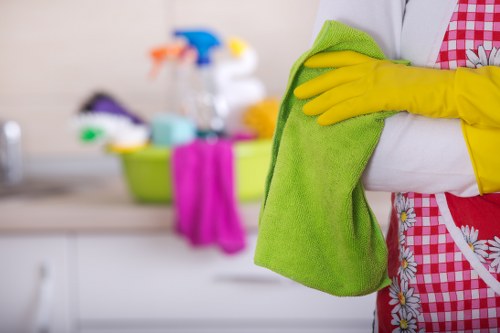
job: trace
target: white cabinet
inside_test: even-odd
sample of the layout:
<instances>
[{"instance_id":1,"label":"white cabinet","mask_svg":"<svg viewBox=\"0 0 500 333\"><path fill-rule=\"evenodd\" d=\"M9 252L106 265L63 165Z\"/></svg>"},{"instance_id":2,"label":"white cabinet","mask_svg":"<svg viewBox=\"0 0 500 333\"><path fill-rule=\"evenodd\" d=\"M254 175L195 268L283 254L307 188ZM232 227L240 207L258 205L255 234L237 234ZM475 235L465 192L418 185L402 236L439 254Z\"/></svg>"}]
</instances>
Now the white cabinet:
<instances>
[{"instance_id":1,"label":"white cabinet","mask_svg":"<svg viewBox=\"0 0 500 333\"><path fill-rule=\"evenodd\" d=\"M0 333L66 333L70 331L69 314L69 300L67 254L67 238L63 236L1 235L0 243Z\"/></svg>"},{"instance_id":2,"label":"white cabinet","mask_svg":"<svg viewBox=\"0 0 500 333\"><path fill-rule=\"evenodd\" d=\"M148 332L210 333L215 332L245 333L250 332L337 332L369 332L373 318L374 296L359 298L338 298L304 287L253 264L253 254L256 236L251 234L248 249L245 253L229 257L214 249L192 249L182 240L171 234L158 235L144 234L140 235L103 235L78 237L76 246L77 250L78 301L79 327L84 333Z\"/></svg>"},{"instance_id":3,"label":"white cabinet","mask_svg":"<svg viewBox=\"0 0 500 333\"><path fill-rule=\"evenodd\" d=\"M124 233L64 233L53 235L46 233L20 235L4 234L0 236L0 333L230 333L283 333L370 332L375 300L374 295L358 298L338 298L307 288L253 264L253 255L257 235L250 235L248 249L243 253L231 256L224 255L215 248L193 249L182 239L167 231L159 233L146 232Z\"/></svg>"}]
</instances>

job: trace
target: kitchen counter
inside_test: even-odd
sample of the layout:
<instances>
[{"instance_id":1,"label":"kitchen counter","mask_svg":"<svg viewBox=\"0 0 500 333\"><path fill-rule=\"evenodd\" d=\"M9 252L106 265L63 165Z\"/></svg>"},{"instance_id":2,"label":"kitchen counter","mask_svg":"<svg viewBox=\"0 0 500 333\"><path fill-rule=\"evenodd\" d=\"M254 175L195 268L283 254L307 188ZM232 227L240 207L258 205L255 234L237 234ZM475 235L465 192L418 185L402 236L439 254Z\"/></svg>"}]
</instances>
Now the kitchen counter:
<instances>
[{"instance_id":1,"label":"kitchen counter","mask_svg":"<svg viewBox=\"0 0 500 333\"><path fill-rule=\"evenodd\" d=\"M25 323L46 323L50 319L34 321L41 315L51 313L50 331L55 333L112 332L124 332L133 327L139 332L149 332L153 328L170 333L180 326L191 332L214 331L246 332L250 329L287 333L294 324L308 332L363 332L369 330L373 314L374 295L356 298L337 298L297 284L253 264L253 256L256 244L259 202L241 204L239 208L248 231L247 248L236 256L224 256L216 246L199 251L171 232L175 213L170 205L148 205L134 202L121 175L119 162L110 168L93 161L76 160L70 162L46 163L29 172L25 188L14 195L0 188L0 264L4 268L0 288L0 332L25 332ZM386 221L389 210L388 194L367 193L371 205L380 221ZM28 310L37 309L35 319Z\"/></svg>"},{"instance_id":2,"label":"kitchen counter","mask_svg":"<svg viewBox=\"0 0 500 333\"><path fill-rule=\"evenodd\" d=\"M123 230L142 231L167 230L172 227L174 216L172 205L156 204L142 204L134 202L128 193L125 183L119 175L116 175L105 179L96 179L92 182L76 186L71 189L40 196L16 196L0 199L0 232L13 231L116 231ZM257 225L260 202L241 204L240 211L245 224L250 229L255 229Z\"/></svg>"},{"instance_id":3,"label":"kitchen counter","mask_svg":"<svg viewBox=\"0 0 500 333\"><path fill-rule=\"evenodd\" d=\"M133 201L121 175L120 166L117 160L105 158L101 160L64 160L44 162L39 161L32 167L28 169L29 176L36 179L42 179L34 189L22 195L8 196L0 198L0 232L45 232L49 231L64 232L78 231L89 232L129 231L133 232L162 230L166 231L172 228L174 217L173 206L164 204L141 204ZM384 230L387 228L388 216L390 208L389 194L368 192L367 197ZM248 230L257 230L260 202L241 203L239 208L242 219Z\"/></svg>"}]
</instances>

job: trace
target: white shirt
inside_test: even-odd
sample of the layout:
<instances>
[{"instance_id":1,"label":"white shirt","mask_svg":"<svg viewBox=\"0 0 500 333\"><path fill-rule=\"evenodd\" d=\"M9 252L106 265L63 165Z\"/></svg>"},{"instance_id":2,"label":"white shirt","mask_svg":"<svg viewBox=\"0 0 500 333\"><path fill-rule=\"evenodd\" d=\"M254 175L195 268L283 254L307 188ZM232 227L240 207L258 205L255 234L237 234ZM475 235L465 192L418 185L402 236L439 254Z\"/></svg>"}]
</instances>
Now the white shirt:
<instances>
[{"instance_id":1,"label":"white shirt","mask_svg":"<svg viewBox=\"0 0 500 333\"><path fill-rule=\"evenodd\" d=\"M475 175L458 119L431 119L402 112L385 120L385 126L377 147L363 175L365 189L375 191L435 193L449 192L459 196L473 196L479 194ZM314 31L314 36L318 33L325 20L336 20L366 32L372 36L384 52L387 58L394 59L404 58L411 61L413 65L433 67L447 27L456 4L456 0L411 0L407 5L405 0L320 0Z\"/></svg>"}]
</instances>

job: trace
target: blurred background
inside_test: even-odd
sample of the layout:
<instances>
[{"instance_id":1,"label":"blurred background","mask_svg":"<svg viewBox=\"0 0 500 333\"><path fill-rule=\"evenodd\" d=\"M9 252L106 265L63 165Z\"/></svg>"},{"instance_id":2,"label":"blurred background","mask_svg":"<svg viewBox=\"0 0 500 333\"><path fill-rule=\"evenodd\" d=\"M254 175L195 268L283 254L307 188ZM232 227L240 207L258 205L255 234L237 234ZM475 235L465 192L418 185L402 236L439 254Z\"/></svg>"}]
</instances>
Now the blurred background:
<instances>
[{"instance_id":1,"label":"blurred background","mask_svg":"<svg viewBox=\"0 0 500 333\"><path fill-rule=\"evenodd\" d=\"M152 67L151 49L171 42L174 29L208 28L216 32L223 42L234 36L242 39L258 56L257 66L248 74L265 88L264 98L279 100L284 93L291 65L311 45L317 0L147 0L143 1L123 0L1 0L0 5L0 123L4 132L0 142L0 158L20 152L22 162L3 166L3 173L23 171L15 183L2 182L0 190L0 333L31 332L139 333L156 332L203 333L298 332L369 332L371 327L375 299L374 295L358 298L338 298L307 288L254 265L253 256L258 229L258 217L270 153L270 137L253 136L235 144L235 195L245 246L234 252L219 246L194 247L192 236L176 232L176 209L172 201L174 182L170 177L172 147L142 146L137 150L111 149L105 144L84 144L73 120L96 91L108 92L127 110L150 122L156 115L170 112L172 108L172 71L161 69L153 80L149 75ZM381 222L387 221L387 196L368 195ZM257 121L275 121L275 112L268 117L262 114L278 106L271 103L255 111ZM200 203L187 196L195 212L201 212ZM20 140L13 143L4 133L10 133ZM18 127L5 125L12 120Z\"/></svg>"},{"instance_id":2,"label":"blurred background","mask_svg":"<svg viewBox=\"0 0 500 333\"><path fill-rule=\"evenodd\" d=\"M166 87L168 78L164 75L153 81L148 78L151 63L148 54L150 48L170 40L172 29L186 27L208 27L219 33L222 37L237 36L246 40L258 51L260 61L256 74L265 84L270 95L280 96L285 89L289 70L294 61L310 45L317 1L295 0L291 1L277 0L269 1L191 0L177 1L173 0L121 1L62 1L57 0L35 1L15 1L5 0L0 3L0 111L1 117L17 120L24 129L23 147L28 156L64 156L99 155L99 151L81 145L69 129L68 120L92 92L98 89L113 92L131 109L146 117L166 109L168 104Z\"/></svg>"}]
</instances>

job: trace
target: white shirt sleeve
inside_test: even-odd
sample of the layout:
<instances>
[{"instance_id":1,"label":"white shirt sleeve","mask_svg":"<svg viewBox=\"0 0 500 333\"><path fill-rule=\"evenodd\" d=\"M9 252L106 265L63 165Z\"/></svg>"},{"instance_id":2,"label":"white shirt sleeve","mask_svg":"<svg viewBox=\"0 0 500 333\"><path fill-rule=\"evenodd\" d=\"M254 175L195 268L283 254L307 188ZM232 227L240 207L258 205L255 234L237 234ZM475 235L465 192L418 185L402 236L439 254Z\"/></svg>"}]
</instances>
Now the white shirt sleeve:
<instances>
[{"instance_id":1,"label":"white shirt sleeve","mask_svg":"<svg viewBox=\"0 0 500 333\"><path fill-rule=\"evenodd\" d=\"M375 150L363 175L363 184L367 190L376 191L433 193L448 192L458 196L474 196L479 194L475 176L461 129L461 125L459 119L431 119L402 112L385 120L385 127Z\"/></svg>"},{"instance_id":2,"label":"white shirt sleeve","mask_svg":"<svg viewBox=\"0 0 500 333\"><path fill-rule=\"evenodd\" d=\"M313 36L315 37L326 20L335 20L343 23L355 28L366 32L377 42L384 52L387 58L395 59L399 58L400 44L405 0L320 0L313 32Z\"/></svg>"},{"instance_id":3,"label":"white shirt sleeve","mask_svg":"<svg viewBox=\"0 0 500 333\"><path fill-rule=\"evenodd\" d=\"M363 175L363 182L366 190L390 192L412 192L430 193L449 192L459 196L471 196L479 194L474 172L462 133L459 120L445 119L433 119L417 116L402 112L386 120L385 126L379 142ZM432 48L427 48L427 54L407 39L414 35L422 45L426 43L437 45L435 39L444 33L443 20L449 19L451 5L449 0L444 1L446 5L440 5L440 15L446 17L434 26L435 32L426 31L427 38L433 38L430 42L423 39L415 32L419 28L408 26L403 30L403 15L407 15L404 0L320 0L314 31L316 36L325 20L334 19L366 32L372 36L382 49L388 58L395 59L402 53L404 58L419 64L427 64L430 53L436 51ZM410 23L414 23L417 14L410 12ZM429 12L421 11L419 15L429 15Z\"/></svg>"}]
</instances>

